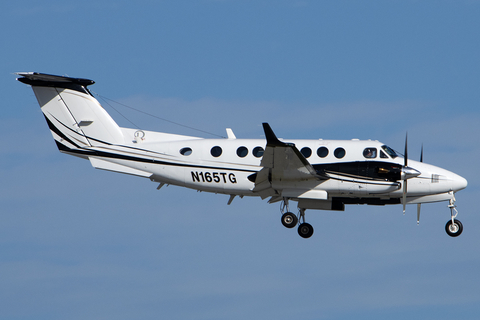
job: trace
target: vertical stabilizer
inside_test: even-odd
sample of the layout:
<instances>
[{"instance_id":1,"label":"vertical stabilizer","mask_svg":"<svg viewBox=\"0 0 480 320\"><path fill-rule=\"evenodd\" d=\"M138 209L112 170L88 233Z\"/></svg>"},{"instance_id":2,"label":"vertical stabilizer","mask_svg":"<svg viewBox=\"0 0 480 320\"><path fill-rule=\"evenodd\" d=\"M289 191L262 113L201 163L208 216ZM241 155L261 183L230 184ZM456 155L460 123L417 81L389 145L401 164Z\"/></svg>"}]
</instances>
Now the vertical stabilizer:
<instances>
[{"instance_id":1,"label":"vertical stabilizer","mask_svg":"<svg viewBox=\"0 0 480 320\"><path fill-rule=\"evenodd\" d=\"M64 77L38 73L17 73L21 78L16 79L21 82L32 86L34 92L44 114L53 136L57 143L60 149L68 149L107 145L112 144L122 144L124 141L123 135L119 127L116 123L91 94L87 87L95 82L87 79Z\"/></svg>"}]
</instances>

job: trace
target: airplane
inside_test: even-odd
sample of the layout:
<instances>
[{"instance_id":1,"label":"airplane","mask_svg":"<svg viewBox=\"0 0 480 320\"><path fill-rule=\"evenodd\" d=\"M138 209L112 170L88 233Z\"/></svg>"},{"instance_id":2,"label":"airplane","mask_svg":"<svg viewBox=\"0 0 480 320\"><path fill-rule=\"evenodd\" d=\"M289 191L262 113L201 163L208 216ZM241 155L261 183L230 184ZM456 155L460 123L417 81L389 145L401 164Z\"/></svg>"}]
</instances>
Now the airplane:
<instances>
[{"instance_id":1,"label":"airplane","mask_svg":"<svg viewBox=\"0 0 480 320\"><path fill-rule=\"evenodd\" d=\"M286 140L278 138L268 123L263 123L265 139L238 139L230 128L226 128L227 138L213 139L119 127L88 89L93 80L33 72L19 72L17 80L32 87L59 151L88 160L94 168L146 178L159 184L157 190L166 184L184 187L201 191L229 195L228 206L236 197L255 196L272 203L281 202L281 223L288 228L298 227L298 234L303 238L311 237L315 229L305 220L305 211L309 209L343 211L349 204L386 205L403 204L403 214L407 204L417 204L417 224L420 219L420 207L422 203L447 201L451 216L444 228L449 236L456 237L462 233L464 227L457 217L455 193L467 187L467 180L452 172L423 162L423 146L420 161L408 160L406 139L404 157L388 146L376 140ZM297 202L298 214L290 211L290 202Z\"/></svg>"}]
</instances>

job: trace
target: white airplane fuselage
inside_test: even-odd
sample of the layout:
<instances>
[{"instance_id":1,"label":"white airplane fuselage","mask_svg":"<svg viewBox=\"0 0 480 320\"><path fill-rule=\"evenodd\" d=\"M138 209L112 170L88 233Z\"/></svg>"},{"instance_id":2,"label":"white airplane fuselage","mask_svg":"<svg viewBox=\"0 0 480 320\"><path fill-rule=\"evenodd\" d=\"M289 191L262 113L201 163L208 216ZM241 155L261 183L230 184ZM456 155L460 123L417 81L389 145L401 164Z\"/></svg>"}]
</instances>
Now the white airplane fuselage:
<instances>
[{"instance_id":1,"label":"white airplane fuselage","mask_svg":"<svg viewBox=\"0 0 480 320\"><path fill-rule=\"evenodd\" d=\"M145 131L143 139L135 139L135 133L139 130L123 129L126 137L131 137L123 145L129 147L110 146L112 153L122 153L143 159L140 161L111 158L107 161L148 173L152 173L151 180L207 192L244 196L259 196L253 190L256 184L247 178L262 169L261 158L253 155L252 150L258 147L265 149L266 141L262 139L207 139ZM329 197L392 198L402 198L401 184L390 181L375 181L359 175L319 181L315 179L300 181L282 181L281 186L272 185L273 189L323 190L327 192ZM364 158L362 154L367 147L382 150L383 143L370 140L284 140L295 144L300 150L306 147L313 151L307 159L312 165L355 163L365 165L378 162L402 166L404 161L402 157L390 158ZM408 198L413 203L417 203L419 197L424 197L425 203L451 199L449 192L456 192L466 187L467 183L463 177L442 168L425 163L409 160L409 165L422 173L418 176L408 180ZM323 158L319 157L315 151L322 147L328 148L329 154ZM345 151L345 157L336 158L333 151L342 147ZM212 147L220 147L223 152L217 157L212 156L211 151ZM245 147L248 153L242 157L236 155L239 147ZM183 156L180 151L190 147L191 153Z\"/></svg>"}]
</instances>

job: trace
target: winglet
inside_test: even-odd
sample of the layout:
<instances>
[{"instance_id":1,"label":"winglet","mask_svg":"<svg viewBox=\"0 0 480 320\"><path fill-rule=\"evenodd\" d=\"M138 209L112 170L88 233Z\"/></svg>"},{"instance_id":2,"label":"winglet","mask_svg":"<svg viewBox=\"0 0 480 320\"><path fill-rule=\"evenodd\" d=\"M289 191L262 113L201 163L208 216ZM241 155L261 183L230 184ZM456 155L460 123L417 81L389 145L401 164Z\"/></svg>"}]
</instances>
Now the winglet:
<instances>
[{"instance_id":1,"label":"winglet","mask_svg":"<svg viewBox=\"0 0 480 320\"><path fill-rule=\"evenodd\" d=\"M282 142L276 137L276 136L268 123L262 123L264 130L268 146L283 146L286 144Z\"/></svg>"}]
</instances>

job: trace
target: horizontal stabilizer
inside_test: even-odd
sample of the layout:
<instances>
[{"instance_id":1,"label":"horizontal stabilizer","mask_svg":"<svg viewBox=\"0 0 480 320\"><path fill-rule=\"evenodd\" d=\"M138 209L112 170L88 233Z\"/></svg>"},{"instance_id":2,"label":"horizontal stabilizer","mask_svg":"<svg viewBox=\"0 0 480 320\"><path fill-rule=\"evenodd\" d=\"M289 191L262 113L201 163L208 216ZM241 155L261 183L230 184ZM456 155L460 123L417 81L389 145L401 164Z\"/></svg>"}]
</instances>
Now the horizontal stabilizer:
<instances>
[{"instance_id":1,"label":"horizontal stabilizer","mask_svg":"<svg viewBox=\"0 0 480 320\"><path fill-rule=\"evenodd\" d=\"M133 175L147 178L151 176L153 174L151 173L135 169L129 167L114 163L104 160L93 157L89 157L89 159L93 167L99 169L115 172Z\"/></svg>"},{"instance_id":2,"label":"horizontal stabilizer","mask_svg":"<svg viewBox=\"0 0 480 320\"><path fill-rule=\"evenodd\" d=\"M20 72L16 75L22 76L22 78L18 78L17 80L23 83L33 86L53 87L74 89L72 90L78 90L79 87L86 87L95 83L93 80L86 79L80 78L73 78L69 77L46 74L34 72ZM80 91L86 91L81 89Z\"/></svg>"}]
</instances>

